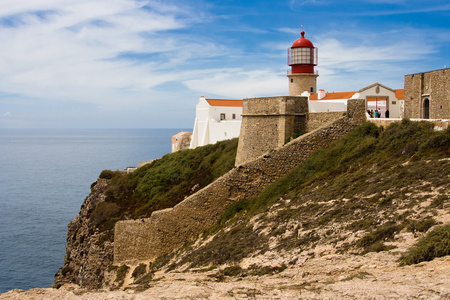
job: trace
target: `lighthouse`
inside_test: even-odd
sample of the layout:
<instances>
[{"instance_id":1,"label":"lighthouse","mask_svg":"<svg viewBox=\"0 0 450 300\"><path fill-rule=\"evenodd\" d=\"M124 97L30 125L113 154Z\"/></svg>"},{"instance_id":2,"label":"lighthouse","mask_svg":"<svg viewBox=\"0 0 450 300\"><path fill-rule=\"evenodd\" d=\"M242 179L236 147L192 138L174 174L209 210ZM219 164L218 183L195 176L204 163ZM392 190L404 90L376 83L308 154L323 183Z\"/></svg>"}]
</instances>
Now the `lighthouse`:
<instances>
[{"instance_id":1,"label":"lighthouse","mask_svg":"<svg viewBox=\"0 0 450 300\"><path fill-rule=\"evenodd\" d=\"M306 91L309 93L316 93L316 80L318 76L313 67L317 65L318 57L318 51L310 40L304 37L306 32L301 31L301 37L294 42L290 48L288 48L288 65L292 67L287 76L289 79L289 96L297 96Z\"/></svg>"}]
</instances>

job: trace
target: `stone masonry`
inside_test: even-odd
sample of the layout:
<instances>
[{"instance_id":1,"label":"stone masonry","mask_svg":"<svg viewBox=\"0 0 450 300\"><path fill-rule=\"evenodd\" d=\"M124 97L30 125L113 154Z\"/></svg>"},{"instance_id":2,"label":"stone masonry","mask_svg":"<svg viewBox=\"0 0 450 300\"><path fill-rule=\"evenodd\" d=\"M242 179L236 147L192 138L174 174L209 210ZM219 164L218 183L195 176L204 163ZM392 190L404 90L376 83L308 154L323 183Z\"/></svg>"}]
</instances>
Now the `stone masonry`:
<instances>
[{"instance_id":1,"label":"stone masonry","mask_svg":"<svg viewBox=\"0 0 450 300\"><path fill-rule=\"evenodd\" d=\"M132 260L153 260L162 255L167 254L179 248L186 242L202 233L217 221L230 203L241 199L254 197L270 184L304 162L308 158L317 150L328 146L333 142L352 130L359 124L363 122L362 118L357 118L361 113L348 111L348 115L357 117L355 118L342 117L334 122L302 136L281 147L275 147L258 158L245 163L233 169L226 174L172 208L155 212L147 219L120 221L115 225L114 252L114 263L121 263ZM359 109L362 103L362 115L364 115L364 100L350 100L356 105L348 105L350 109Z\"/></svg>"},{"instance_id":2,"label":"stone masonry","mask_svg":"<svg viewBox=\"0 0 450 300\"><path fill-rule=\"evenodd\" d=\"M296 132L302 130L306 130L306 117L308 110L308 99L305 97L291 96L282 96L278 97L248 98L243 100L243 108L242 121L238 147L236 158L236 166L245 162L258 157L270 150L283 146L288 138Z\"/></svg>"},{"instance_id":3,"label":"stone masonry","mask_svg":"<svg viewBox=\"0 0 450 300\"><path fill-rule=\"evenodd\" d=\"M338 112L327 112L309 113L307 114L305 131L309 132L310 131L314 130L326 124L336 120L343 116L345 112L344 111L340 111Z\"/></svg>"},{"instance_id":4,"label":"stone masonry","mask_svg":"<svg viewBox=\"0 0 450 300\"><path fill-rule=\"evenodd\" d=\"M450 69L442 69L428 72L405 75L404 83L405 95L405 118L438 119L450 119Z\"/></svg>"}]
</instances>

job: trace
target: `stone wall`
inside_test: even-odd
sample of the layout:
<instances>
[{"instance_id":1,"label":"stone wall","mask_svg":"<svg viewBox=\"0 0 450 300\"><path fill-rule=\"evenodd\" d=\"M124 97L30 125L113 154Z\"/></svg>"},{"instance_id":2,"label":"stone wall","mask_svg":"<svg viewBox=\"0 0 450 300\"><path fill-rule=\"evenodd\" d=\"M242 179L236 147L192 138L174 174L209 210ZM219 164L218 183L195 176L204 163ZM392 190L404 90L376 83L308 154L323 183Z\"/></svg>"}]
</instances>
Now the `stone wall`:
<instances>
[{"instance_id":1,"label":"stone wall","mask_svg":"<svg viewBox=\"0 0 450 300\"><path fill-rule=\"evenodd\" d=\"M183 132L185 131L175 134L177 135L172 136L172 153L180 150L189 149L189 148L191 141L192 136L192 132Z\"/></svg>"},{"instance_id":2,"label":"stone wall","mask_svg":"<svg viewBox=\"0 0 450 300\"><path fill-rule=\"evenodd\" d=\"M301 130L306 131L306 117L308 110L308 101L306 97L288 96L279 96L281 97L248 98L243 100L243 109L242 122L236 159L236 166L245 162L256 158L268 151L282 146L290 136Z\"/></svg>"},{"instance_id":3,"label":"stone wall","mask_svg":"<svg viewBox=\"0 0 450 300\"><path fill-rule=\"evenodd\" d=\"M115 225L114 250L114 263L121 263L131 260L153 260L159 256L169 253L180 247L187 241L199 235L216 222L229 204L240 199L254 197L270 184L302 163L318 149L326 147L356 127L358 121L346 117L342 117L333 123L306 134L292 141L280 148L269 151L262 156L236 167L209 185L184 200L173 208L154 212L150 218L130 221L120 221ZM349 115L357 115L351 111ZM275 108L268 106L268 110Z\"/></svg>"},{"instance_id":4,"label":"stone wall","mask_svg":"<svg viewBox=\"0 0 450 300\"><path fill-rule=\"evenodd\" d=\"M155 160L153 159L154 160L150 160L141 162L138 163L137 168L139 168L151 163Z\"/></svg>"},{"instance_id":5,"label":"stone wall","mask_svg":"<svg viewBox=\"0 0 450 300\"><path fill-rule=\"evenodd\" d=\"M308 113L307 117L306 118L306 131L311 131L316 129L324 125L334 121L342 117L346 111L341 111L339 112L326 112L312 113Z\"/></svg>"},{"instance_id":6,"label":"stone wall","mask_svg":"<svg viewBox=\"0 0 450 300\"><path fill-rule=\"evenodd\" d=\"M348 117L352 119L355 124L360 124L366 121L367 117L365 107L366 109L366 104L365 99L352 99L347 101L347 113Z\"/></svg>"},{"instance_id":7,"label":"stone wall","mask_svg":"<svg viewBox=\"0 0 450 300\"><path fill-rule=\"evenodd\" d=\"M428 118L433 119L450 119L450 69L442 69L429 72L405 75L404 85L405 91L405 118L427 118L425 111L425 101L428 100L429 105Z\"/></svg>"}]
</instances>

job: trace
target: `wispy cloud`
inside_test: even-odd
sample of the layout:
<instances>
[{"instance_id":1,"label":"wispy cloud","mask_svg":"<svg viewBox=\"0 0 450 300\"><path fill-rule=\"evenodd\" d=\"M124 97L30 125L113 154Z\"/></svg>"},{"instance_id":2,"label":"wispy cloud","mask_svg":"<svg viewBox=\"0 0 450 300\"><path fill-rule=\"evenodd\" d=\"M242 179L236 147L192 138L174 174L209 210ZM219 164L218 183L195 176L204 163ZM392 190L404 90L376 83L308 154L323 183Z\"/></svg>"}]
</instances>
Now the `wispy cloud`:
<instances>
[{"instance_id":1,"label":"wispy cloud","mask_svg":"<svg viewBox=\"0 0 450 300\"><path fill-rule=\"evenodd\" d=\"M319 64L317 68L319 72L319 84L321 88L334 91L356 90L372 83L380 81L395 88L403 87L403 75L410 72L408 68L412 64L418 64L421 60L425 60L432 55L437 52L437 45L431 41L436 40L440 33L429 30L418 30L410 28L402 28L402 29L380 32L375 35L371 34L364 30L338 31L330 31L315 37L315 46L319 48Z\"/></svg>"},{"instance_id":2,"label":"wispy cloud","mask_svg":"<svg viewBox=\"0 0 450 300\"><path fill-rule=\"evenodd\" d=\"M280 95L285 94L287 87L287 78L280 72L274 72L274 70L259 70L247 71L240 69L222 69L211 73L199 79L187 80L183 82L190 89L209 94L222 95L226 97L240 99L250 97L254 97L272 95Z\"/></svg>"},{"instance_id":3,"label":"wispy cloud","mask_svg":"<svg viewBox=\"0 0 450 300\"><path fill-rule=\"evenodd\" d=\"M40 97L67 100L79 100L103 104L111 104L122 91L136 91L135 100L132 93L129 101L142 99L145 89L160 84L172 76L169 68L176 63L182 63L197 52L198 44L190 43L178 44L175 37L167 37L160 33L185 27L184 19L186 15L170 6L166 7L162 4L156 9L146 6L149 1L128 1L124 0L106 1L48 1L39 1L39 6L33 2L2 1L0 8L1 14L9 18L15 26L0 26L0 39L5 42L0 49L0 75L3 79L0 83L0 90L6 93L18 93L32 98ZM130 58L140 53L151 54L163 53L169 57L165 65L143 60L137 64L131 59L125 59L121 56L127 52ZM39 9L51 11L44 18L35 12ZM162 67L166 68L165 74L160 72Z\"/></svg>"}]
</instances>

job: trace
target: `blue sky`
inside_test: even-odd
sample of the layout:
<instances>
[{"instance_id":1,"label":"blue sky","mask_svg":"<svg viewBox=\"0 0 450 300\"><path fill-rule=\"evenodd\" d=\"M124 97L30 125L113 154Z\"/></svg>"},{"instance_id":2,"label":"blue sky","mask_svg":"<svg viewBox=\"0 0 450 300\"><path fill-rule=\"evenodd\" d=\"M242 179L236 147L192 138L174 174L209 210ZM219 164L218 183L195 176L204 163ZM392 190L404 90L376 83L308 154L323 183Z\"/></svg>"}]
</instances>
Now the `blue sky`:
<instances>
[{"instance_id":1,"label":"blue sky","mask_svg":"<svg viewBox=\"0 0 450 300\"><path fill-rule=\"evenodd\" d=\"M392 88L403 88L404 75L443 68L450 65L450 2L446 0L357 0L353 1L309 0L246 1L228 0L151 1L145 0L1 0L0 8L0 128L192 128L195 115L195 107L199 97L238 99L261 96L288 95L286 50L299 36L302 23L307 36L319 50L318 87L330 91L354 91L378 81Z\"/></svg>"}]
</instances>

